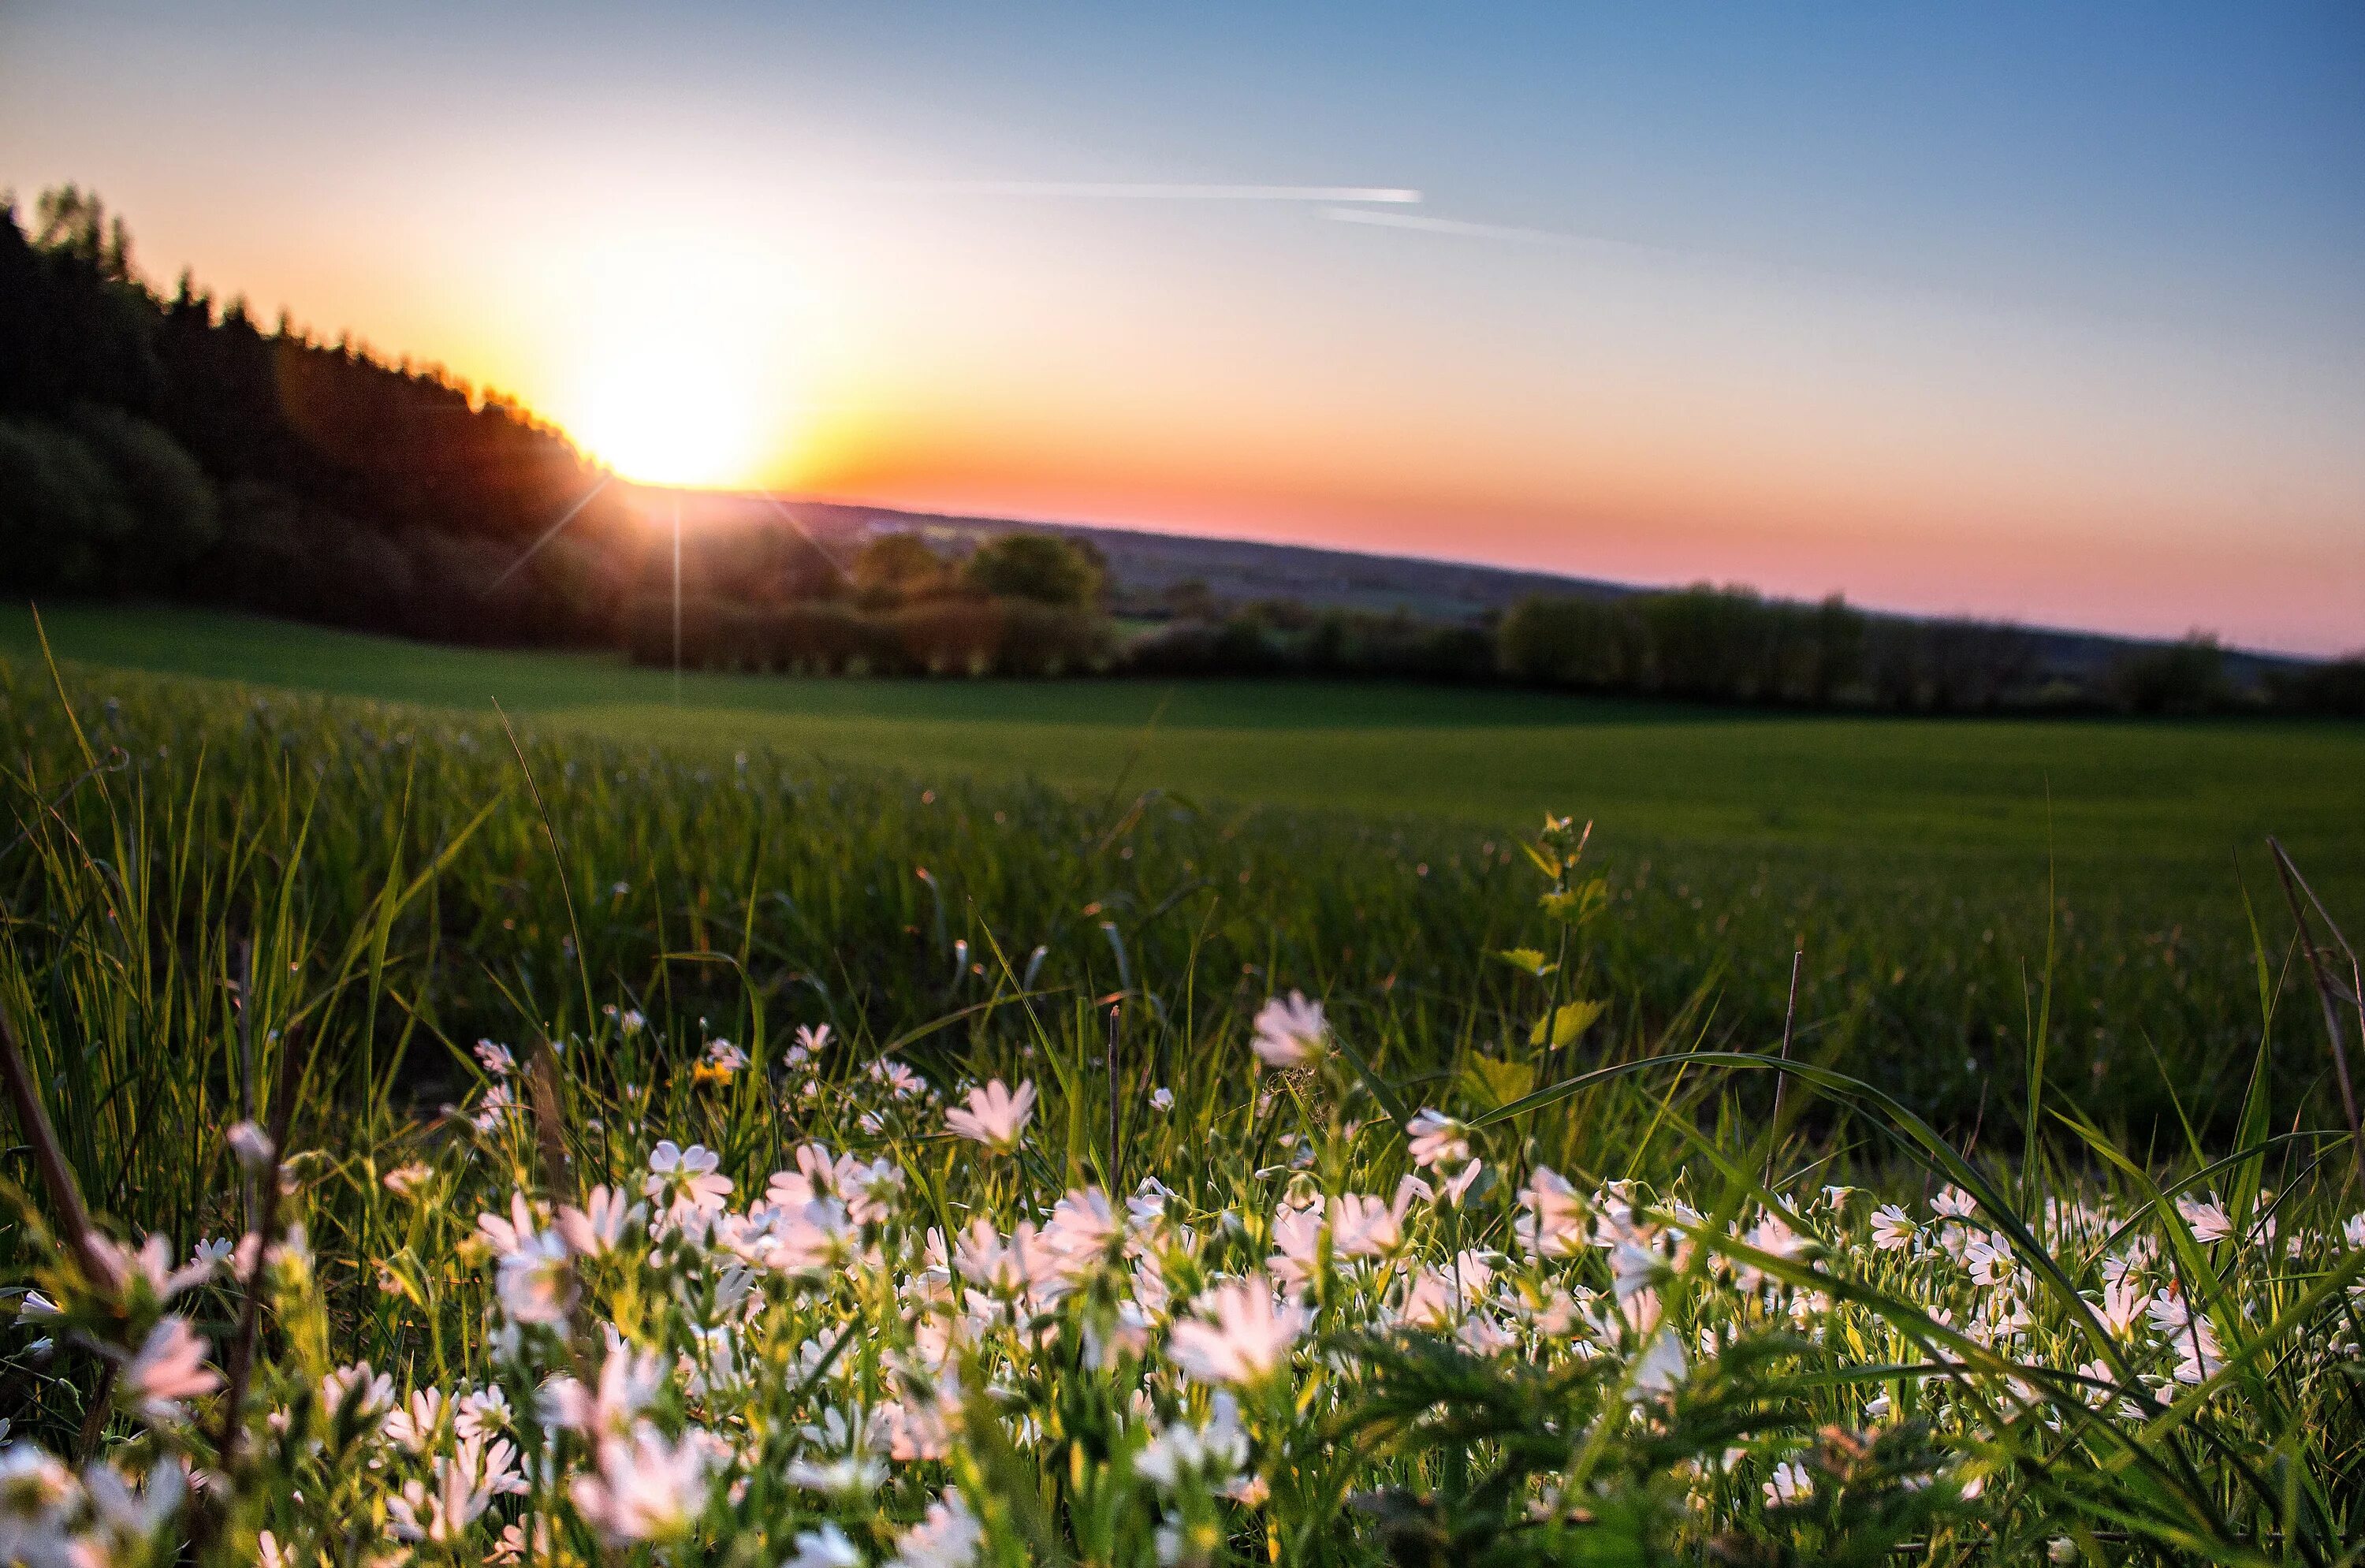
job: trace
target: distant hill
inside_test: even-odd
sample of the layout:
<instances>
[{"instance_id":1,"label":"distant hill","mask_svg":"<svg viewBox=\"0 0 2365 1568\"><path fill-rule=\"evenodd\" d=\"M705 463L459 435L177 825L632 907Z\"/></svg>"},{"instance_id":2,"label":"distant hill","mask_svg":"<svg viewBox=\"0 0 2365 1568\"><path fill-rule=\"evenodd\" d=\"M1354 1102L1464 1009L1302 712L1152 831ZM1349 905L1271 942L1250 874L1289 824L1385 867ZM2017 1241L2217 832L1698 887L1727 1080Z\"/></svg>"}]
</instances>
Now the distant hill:
<instances>
[{"instance_id":1,"label":"distant hill","mask_svg":"<svg viewBox=\"0 0 2365 1568\"><path fill-rule=\"evenodd\" d=\"M1037 532L1088 542L1106 558L1115 588L1128 600L1151 600L1194 580L1217 600L1235 604L1285 598L1317 608L1407 613L1430 620L1476 624L1531 596L1613 599L1655 588L1582 577L1407 556L1086 525L914 511L885 507L814 501L782 501L778 509L757 497L705 495L690 502L703 513L754 522L788 513L828 549L850 553L877 533L912 531L959 550L1011 531ZM2132 652L2168 645L2169 641L2060 628L2027 627L2047 671L2068 679L2093 678ZM2270 670L2297 668L2318 662L2296 656L2228 649L2225 675L2237 685L2249 685ZM1873 610L1877 617L1910 621L1918 617Z\"/></svg>"}]
</instances>

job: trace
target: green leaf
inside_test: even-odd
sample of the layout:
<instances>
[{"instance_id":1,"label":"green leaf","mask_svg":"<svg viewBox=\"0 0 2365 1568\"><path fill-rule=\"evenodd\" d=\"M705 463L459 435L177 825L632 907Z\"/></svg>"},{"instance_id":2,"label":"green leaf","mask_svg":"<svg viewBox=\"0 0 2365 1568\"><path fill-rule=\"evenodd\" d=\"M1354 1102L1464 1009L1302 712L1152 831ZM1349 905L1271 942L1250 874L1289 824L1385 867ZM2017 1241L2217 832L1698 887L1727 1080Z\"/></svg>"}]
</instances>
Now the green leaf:
<instances>
[{"instance_id":1,"label":"green leaf","mask_svg":"<svg viewBox=\"0 0 2365 1568\"><path fill-rule=\"evenodd\" d=\"M1606 1011L1608 1002L1597 1000L1578 1000L1560 1006L1546 1017L1538 1019L1530 1032L1530 1044L1541 1046L1547 1044L1556 1050L1573 1045Z\"/></svg>"},{"instance_id":2,"label":"green leaf","mask_svg":"<svg viewBox=\"0 0 2365 1568\"><path fill-rule=\"evenodd\" d=\"M1461 1083L1464 1092L1488 1110L1513 1103L1533 1091L1537 1070L1530 1064L1480 1058L1469 1061L1463 1070Z\"/></svg>"},{"instance_id":3,"label":"green leaf","mask_svg":"<svg viewBox=\"0 0 2365 1568\"><path fill-rule=\"evenodd\" d=\"M1575 887L1548 892L1540 898L1540 905L1553 918L1566 924L1579 924L1591 921L1606 905L1608 894L1605 879L1596 878Z\"/></svg>"},{"instance_id":4,"label":"green leaf","mask_svg":"<svg viewBox=\"0 0 2365 1568\"><path fill-rule=\"evenodd\" d=\"M1548 961L1545 953L1531 947L1521 947L1499 951L1496 956L1535 978L1543 978L1557 970L1559 965Z\"/></svg>"}]
</instances>

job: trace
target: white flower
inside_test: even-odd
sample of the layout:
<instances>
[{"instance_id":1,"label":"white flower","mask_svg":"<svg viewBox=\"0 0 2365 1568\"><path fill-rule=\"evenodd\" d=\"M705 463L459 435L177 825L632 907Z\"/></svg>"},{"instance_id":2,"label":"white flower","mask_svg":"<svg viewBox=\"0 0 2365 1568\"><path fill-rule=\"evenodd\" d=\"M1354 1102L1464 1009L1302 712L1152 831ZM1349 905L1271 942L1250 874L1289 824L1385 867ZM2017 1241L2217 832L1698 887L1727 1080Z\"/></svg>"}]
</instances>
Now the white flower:
<instances>
[{"instance_id":1,"label":"white flower","mask_svg":"<svg viewBox=\"0 0 2365 1568\"><path fill-rule=\"evenodd\" d=\"M1070 1279L1080 1278L1103 1258L1121 1230L1106 1195L1096 1188L1070 1191L1058 1202L1041 1237L1044 1245L1060 1260L1062 1274Z\"/></svg>"},{"instance_id":2,"label":"white flower","mask_svg":"<svg viewBox=\"0 0 2365 1568\"><path fill-rule=\"evenodd\" d=\"M1160 1086L1154 1089L1150 1097L1150 1103L1153 1109L1161 1113L1171 1111L1176 1103L1176 1098L1171 1089L1164 1086Z\"/></svg>"},{"instance_id":3,"label":"white flower","mask_svg":"<svg viewBox=\"0 0 2365 1568\"><path fill-rule=\"evenodd\" d=\"M669 1215L678 1221L696 1213L719 1211L734 1185L729 1178L716 1174L720 1156L698 1144L683 1149L671 1139L660 1140L648 1159L651 1174L644 1179L643 1190L647 1198L666 1200Z\"/></svg>"},{"instance_id":4,"label":"white flower","mask_svg":"<svg viewBox=\"0 0 2365 1568\"><path fill-rule=\"evenodd\" d=\"M636 1416L652 1403L664 1382L663 1364L655 1353L641 1354L620 1343L611 1347L604 1362L596 1395L571 1376L555 1377L539 1391L536 1410L544 1425L609 1438L621 1436L630 1428Z\"/></svg>"},{"instance_id":5,"label":"white flower","mask_svg":"<svg viewBox=\"0 0 2365 1568\"><path fill-rule=\"evenodd\" d=\"M497 1384L462 1395L455 1403L454 1430L462 1439L498 1437L510 1429L512 1413L505 1392Z\"/></svg>"},{"instance_id":6,"label":"white flower","mask_svg":"<svg viewBox=\"0 0 2365 1568\"><path fill-rule=\"evenodd\" d=\"M82 1563L139 1561L145 1555L140 1550L177 1513L188 1489L188 1475L183 1462L167 1459L151 1470L144 1492L136 1493L112 1462L93 1463L84 1469L84 1485L94 1509L95 1539L86 1538L77 1560ZM102 1540L111 1550L100 1549Z\"/></svg>"},{"instance_id":7,"label":"white flower","mask_svg":"<svg viewBox=\"0 0 2365 1568\"><path fill-rule=\"evenodd\" d=\"M496 1494L526 1492L526 1483L515 1473L515 1448L504 1439L488 1445L479 1439L462 1440L453 1456L437 1459L432 1467L432 1488L415 1480L405 1483L399 1493L387 1498L388 1527L398 1539L449 1546L458 1543L469 1527L486 1512Z\"/></svg>"},{"instance_id":8,"label":"white flower","mask_svg":"<svg viewBox=\"0 0 2365 1568\"><path fill-rule=\"evenodd\" d=\"M645 1205L629 1203L625 1193L602 1185L594 1187L581 1208L562 1204L555 1221L557 1233L578 1257L601 1258L616 1249L628 1230L646 1218Z\"/></svg>"},{"instance_id":9,"label":"white flower","mask_svg":"<svg viewBox=\"0 0 2365 1568\"><path fill-rule=\"evenodd\" d=\"M522 1192L513 1192L507 1216L488 1212L479 1215L476 1227L496 1254L509 1253L531 1244L540 1228L540 1219Z\"/></svg>"},{"instance_id":10,"label":"white flower","mask_svg":"<svg viewBox=\"0 0 2365 1568\"><path fill-rule=\"evenodd\" d=\"M628 1008L621 1014L618 1020L622 1031L627 1037L637 1033L644 1026L645 1019L641 1012Z\"/></svg>"},{"instance_id":11,"label":"white flower","mask_svg":"<svg viewBox=\"0 0 2365 1568\"><path fill-rule=\"evenodd\" d=\"M2136 1323L2148 1314L2152 1298L2132 1281L2123 1276L2116 1282L2106 1285L2102 1302L2097 1311L2097 1316L2105 1328L2114 1336L2124 1338L2130 1334Z\"/></svg>"},{"instance_id":12,"label":"white flower","mask_svg":"<svg viewBox=\"0 0 2365 1568\"><path fill-rule=\"evenodd\" d=\"M497 1290L503 1308L515 1323L554 1325L565 1322L577 1296L566 1242L554 1231L532 1234L517 1249L503 1255L498 1263Z\"/></svg>"},{"instance_id":13,"label":"white flower","mask_svg":"<svg viewBox=\"0 0 2365 1568\"><path fill-rule=\"evenodd\" d=\"M393 1406L396 1396L391 1376L375 1372L368 1361L360 1361L334 1369L322 1379L321 1404L331 1414L349 1411L353 1418L364 1425L382 1424L382 1418Z\"/></svg>"},{"instance_id":14,"label":"white flower","mask_svg":"<svg viewBox=\"0 0 2365 1568\"><path fill-rule=\"evenodd\" d=\"M227 1129L227 1141L241 1167L250 1171L260 1171L268 1168L275 1152L270 1138L258 1125L250 1120L241 1120Z\"/></svg>"},{"instance_id":15,"label":"white flower","mask_svg":"<svg viewBox=\"0 0 2365 1568\"><path fill-rule=\"evenodd\" d=\"M570 1491L577 1510L612 1544L672 1540L684 1535L706 1506L710 1456L706 1443L694 1432L678 1442L667 1441L653 1426L637 1424L626 1438L608 1437L598 1445L598 1473L576 1478Z\"/></svg>"},{"instance_id":16,"label":"white flower","mask_svg":"<svg viewBox=\"0 0 2365 1568\"><path fill-rule=\"evenodd\" d=\"M1407 1124L1410 1155L1416 1164L1425 1169L1459 1165L1470 1159L1467 1125L1430 1108L1424 1108Z\"/></svg>"},{"instance_id":17,"label":"white flower","mask_svg":"<svg viewBox=\"0 0 2365 1568\"><path fill-rule=\"evenodd\" d=\"M1892 1204L1879 1207L1873 1213L1870 1222L1872 1243L1876 1249L1883 1251L1902 1251L1911 1249L1918 1235L1918 1227L1902 1206Z\"/></svg>"},{"instance_id":18,"label":"white flower","mask_svg":"<svg viewBox=\"0 0 2365 1568\"><path fill-rule=\"evenodd\" d=\"M1136 1471L1171 1492L1192 1481L1219 1492L1233 1482L1250 1459L1250 1439L1239 1418L1237 1400L1228 1393L1218 1393L1213 1400L1210 1419L1205 1427L1179 1421L1156 1433L1136 1459Z\"/></svg>"},{"instance_id":19,"label":"white flower","mask_svg":"<svg viewBox=\"0 0 2365 1568\"><path fill-rule=\"evenodd\" d=\"M888 1470L874 1455L854 1451L820 1462L803 1459L792 1461L785 1474L790 1484L835 1496L848 1498L866 1496L885 1482Z\"/></svg>"},{"instance_id":20,"label":"white flower","mask_svg":"<svg viewBox=\"0 0 2365 1568\"><path fill-rule=\"evenodd\" d=\"M471 1124L478 1132L489 1134L500 1126L517 1110L518 1103L505 1081L496 1081L486 1090L470 1119Z\"/></svg>"},{"instance_id":21,"label":"white flower","mask_svg":"<svg viewBox=\"0 0 2365 1568\"><path fill-rule=\"evenodd\" d=\"M1277 1251L1267 1260L1267 1267L1291 1286L1303 1286L1312 1280L1319 1261L1324 1212L1317 1202L1302 1210L1284 1206L1274 1211L1270 1230Z\"/></svg>"},{"instance_id":22,"label":"white flower","mask_svg":"<svg viewBox=\"0 0 2365 1568\"><path fill-rule=\"evenodd\" d=\"M208 1394L221 1386L220 1377L203 1364L208 1344L185 1320L175 1314L161 1316L123 1370L119 1394L151 1421L174 1421L183 1414L181 1401Z\"/></svg>"},{"instance_id":23,"label":"white flower","mask_svg":"<svg viewBox=\"0 0 2365 1568\"><path fill-rule=\"evenodd\" d=\"M2146 1309L2154 1327L2169 1351L2180 1358L2172 1374L2179 1383L2196 1384L2214 1375L2223 1364L2223 1350L2212 1322L2205 1312L2195 1312L2182 1295L2170 1294L2151 1298Z\"/></svg>"},{"instance_id":24,"label":"white flower","mask_svg":"<svg viewBox=\"0 0 2365 1568\"><path fill-rule=\"evenodd\" d=\"M1977 1211L1977 1203L1967 1193L1956 1186L1949 1185L1941 1191L1933 1203L1933 1210L1942 1217L1959 1219L1967 1219Z\"/></svg>"},{"instance_id":25,"label":"white flower","mask_svg":"<svg viewBox=\"0 0 2365 1568\"><path fill-rule=\"evenodd\" d=\"M860 1551L835 1523L824 1521L819 1529L799 1531L794 1540L796 1553L782 1563L782 1568L858 1568L863 1560Z\"/></svg>"},{"instance_id":26,"label":"white flower","mask_svg":"<svg viewBox=\"0 0 2365 1568\"><path fill-rule=\"evenodd\" d=\"M207 1280L214 1271L211 1264L201 1260L175 1268L172 1245L163 1235L151 1233L135 1252L105 1236L92 1236L89 1243L102 1271L117 1282L118 1287L137 1280L144 1282L159 1300L167 1300Z\"/></svg>"},{"instance_id":27,"label":"white flower","mask_svg":"<svg viewBox=\"0 0 2365 1568\"><path fill-rule=\"evenodd\" d=\"M1392 1204L1372 1195L1347 1193L1332 1199L1328 1210L1335 1255L1347 1258L1391 1256L1402 1249L1405 1240L1401 1222L1413 1196L1428 1193L1425 1185L1408 1177L1399 1187Z\"/></svg>"},{"instance_id":28,"label":"white flower","mask_svg":"<svg viewBox=\"0 0 2365 1568\"><path fill-rule=\"evenodd\" d=\"M2196 1241L2205 1246L2224 1239L2232 1233L2232 1222L2222 1204L2214 1198L2204 1202L2180 1196L2176 1202L2177 1211L2191 1229Z\"/></svg>"},{"instance_id":29,"label":"white flower","mask_svg":"<svg viewBox=\"0 0 2365 1568\"><path fill-rule=\"evenodd\" d=\"M775 1215L764 1260L783 1271L813 1275L848 1266L857 1254L859 1238L845 1205L833 1197L806 1203L796 1213Z\"/></svg>"},{"instance_id":30,"label":"white flower","mask_svg":"<svg viewBox=\"0 0 2365 1568\"><path fill-rule=\"evenodd\" d=\"M1255 1383L1279 1366L1310 1322L1310 1315L1301 1307L1277 1302L1269 1282L1260 1275L1218 1287L1200 1303L1204 1316L1173 1325L1169 1353L1187 1376L1203 1383L1241 1384Z\"/></svg>"},{"instance_id":31,"label":"white flower","mask_svg":"<svg viewBox=\"0 0 2365 1568\"><path fill-rule=\"evenodd\" d=\"M848 1155L840 1159L835 1174L840 1195L852 1219L860 1225L882 1224L893 1216L897 1195L904 1182L902 1170L883 1157L866 1165Z\"/></svg>"},{"instance_id":32,"label":"white flower","mask_svg":"<svg viewBox=\"0 0 2365 1568\"><path fill-rule=\"evenodd\" d=\"M2018 1262L2009 1239L2000 1231L1968 1244L1963 1258L1976 1284L1991 1290L2009 1286L2017 1270Z\"/></svg>"},{"instance_id":33,"label":"white flower","mask_svg":"<svg viewBox=\"0 0 2365 1568\"><path fill-rule=\"evenodd\" d=\"M515 1071L515 1058L510 1048L487 1038L480 1038L473 1048L474 1054L488 1075L497 1080L506 1079Z\"/></svg>"},{"instance_id":34,"label":"white flower","mask_svg":"<svg viewBox=\"0 0 2365 1568\"><path fill-rule=\"evenodd\" d=\"M388 1417L384 1429L388 1439L414 1453L424 1454L433 1444L443 1405L443 1394L432 1387L414 1392L407 1402Z\"/></svg>"},{"instance_id":35,"label":"white flower","mask_svg":"<svg viewBox=\"0 0 2365 1568\"><path fill-rule=\"evenodd\" d=\"M956 1490L947 1490L928 1510L923 1520L902 1537L887 1568L968 1568L975 1560L982 1537L982 1527Z\"/></svg>"},{"instance_id":36,"label":"white flower","mask_svg":"<svg viewBox=\"0 0 2365 1568\"><path fill-rule=\"evenodd\" d=\"M1663 1327L1631 1368L1631 1393L1635 1397L1665 1395L1671 1394L1686 1374L1687 1363L1680 1339L1672 1327Z\"/></svg>"},{"instance_id":37,"label":"white flower","mask_svg":"<svg viewBox=\"0 0 2365 1568\"><path fill-rule=\"evenodd\" d=\"M1813 1477L1803 1466L1794 1462L1786 1462L1777 1465L1771 1479L1763 1484L1762 1490L1767 1506L1782 1506L1802 1502L1811 1497L1814 1490Z\"/></svg>"},{"instance_id":38,"label":"white flower","mask_svg":"<svg viewBox=\"0 0 2365 1568\"><path fill-rule=\"evenodd\" d=\"M1015 1092L1009 1091L998 1078L968 1093L966 1108L955 1108L946 1113L946 1126L950 1132L1004 1153L1014 1152L1032 1115L1037 1094L1031 1081L1024 1081Z\"/></svg>"},{"instance_id":39,"label":"white flower","mask_svg":"<svg viewBox=\"0 0 2365 1568\"><path fill-rule=\"evenodd\" d=\"M1527 1212L1515 1220L1515 1235L1528 1253L1538 1258L1563 1258L1579 1255L1591 1245L1590 1206L1575 1188L1549 1168L1539 1165L1519 1194L1519 1205Z\"/></svg>"},{"instance_id":40,"label":"white flower","mask_svg":"<svg viewBox=\"0 0 2365 1568\"><path fill-rule=\"evenodd\" d=\"M34 1443L19 1441L0 1451L0 1561L35 1565L71 1563L67 1525L80 1491L71 1472Z\"/></svg>"},{"instance_id":41,"label":"white flower","mask_svg":"<svg viewBox=\"0 0 2365 1568\"><path fill-rule=\"evenodd\" d=\"M1307 1001L1302 992L1293 991L1286 999L1270 997L1255 1017L1252 1049L1262 1065L1276 1069L1293 1068L1320 1059L1326 1053L1328 1030L1321 1003Z\"/></svg>"},{"instance_id":42,"label":"white flower","mask_svg":"<svg viewBox=\"0 0 2365 1568\"><path fill-rule=\"evenodd\" d=\"M386 1172L381 1181L388 1191L399 1196L408 1196L425 1182L431 1173L428 1165L414 1161L399 1166Z\"/></svg>"},{"instance_id":43,"label":"white flower","mask_svg":"<svg viewBox=\"0 0 2365 1568\"><path fill-rule=\"evenodd\" d=\"M868 1069L869 1075L898 1099L923 1098L930 1092L925 1080L901 1061L885 1062L874 1060Z\"/></svg>"}]
</instances>

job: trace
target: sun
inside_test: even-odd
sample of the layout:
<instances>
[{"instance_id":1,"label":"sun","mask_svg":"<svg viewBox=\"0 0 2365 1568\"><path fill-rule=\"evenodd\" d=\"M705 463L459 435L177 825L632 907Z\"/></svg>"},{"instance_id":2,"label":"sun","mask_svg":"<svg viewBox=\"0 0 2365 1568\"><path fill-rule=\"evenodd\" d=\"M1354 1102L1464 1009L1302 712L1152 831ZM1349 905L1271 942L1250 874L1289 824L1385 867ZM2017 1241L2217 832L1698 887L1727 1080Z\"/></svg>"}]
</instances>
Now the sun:
<instances>
[{"instance_id":1,"label":"sun","mask_svg":"<svg viewBox=\"0 0 2365 1568\"><path fill-rule=\"evenodd\" d=\"M605 248L591 254L567 287L570 324L548 413L589 454L627 479L648 484L700 487L746 487L781 466L796 434L787 370L793 345L780 310L780 282L739 256L678 241Z\"/></svg>"},{"instance_id":2,"label":"sun","mask_svg":"<svg viewBox=\"0 0 2365 1568\"><path fill-rule=\"evenodd\" d=\"M770 454L764 450L765 389L729 347L695 337L658 332L637 340L605 343L579 375L561 422L580 445L623 477L644 483L691 487L723 487L748 484Z\"/></svg>"}]
</instances>

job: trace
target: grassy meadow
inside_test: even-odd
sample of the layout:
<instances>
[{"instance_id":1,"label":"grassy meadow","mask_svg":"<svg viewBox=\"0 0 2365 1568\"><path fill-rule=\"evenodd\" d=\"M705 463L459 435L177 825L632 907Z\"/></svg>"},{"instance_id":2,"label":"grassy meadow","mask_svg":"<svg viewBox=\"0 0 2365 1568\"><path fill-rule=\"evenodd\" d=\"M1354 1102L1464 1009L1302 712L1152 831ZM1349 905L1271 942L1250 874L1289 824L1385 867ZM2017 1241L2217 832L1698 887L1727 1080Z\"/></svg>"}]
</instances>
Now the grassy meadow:
<instances>
[{"instance_id":1,"label":"grassy meadow","mask_svg":"<svg viewBox=\"0 0 2365 1568\"><path fill-rule=\"evenodd\" d=\"M2224 890L2229 858L2272 831L2343 879L2365 874L2351 826L2365 805L2365 726L2279 721L1936 720L1815 716L1586 699L1519 690L1323 681L880 681L691 673L681 679L607 655L495 652L426 645L204 610L68 608L48 613L53 651L69 661L482 712L497 698L511 714L613 739L747 747L909 769L923 778L1032 778L1080 790L1149 787L1205 799L1506 826L1527 826L1550 802L1596 819L1607 843L1862 852L1884 860L1956 853L2040 876L2048 859L2147 875L2176 867ZM30 611L0 610L0 655L37 655Z\"/></svg>"},{"instance_id":2,"label":"grassy meadow","mask_svg":"<svg viewBox=\"0 0 2365 1568\"><path fill-rule=\"evenodd\" d=\"M54 673L18 611L0 621L0 996L50 1134L28 1122L4 1160L22 1203L0 1254L26 1294L0 1348L0 1411L17 1423L0 1520L24 1561L160 1561L861 1563L1125 1562L2354 1561L2365 1543L2360 1190L2260 834L2276 831L2356 931L2365 733L2286 724L1866 721L1613 706L1508 693L1366 687L684 680L599 659L438 650L207 615L70 611L48 617ZM1790 1072L1774 1092L1793 947L1804 946ZM221 1478L183 1509L175 1475Z\"/></svg>"}]
</instances>

